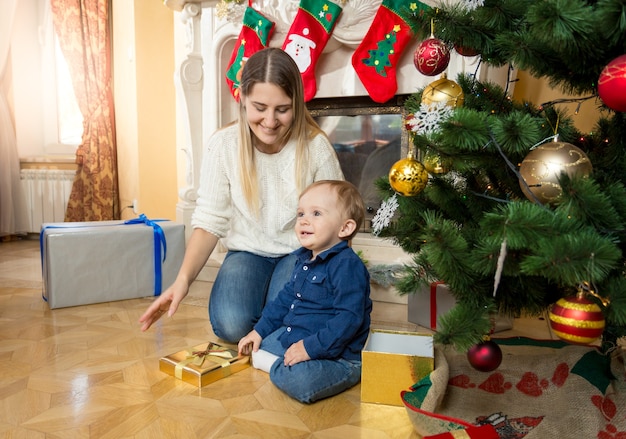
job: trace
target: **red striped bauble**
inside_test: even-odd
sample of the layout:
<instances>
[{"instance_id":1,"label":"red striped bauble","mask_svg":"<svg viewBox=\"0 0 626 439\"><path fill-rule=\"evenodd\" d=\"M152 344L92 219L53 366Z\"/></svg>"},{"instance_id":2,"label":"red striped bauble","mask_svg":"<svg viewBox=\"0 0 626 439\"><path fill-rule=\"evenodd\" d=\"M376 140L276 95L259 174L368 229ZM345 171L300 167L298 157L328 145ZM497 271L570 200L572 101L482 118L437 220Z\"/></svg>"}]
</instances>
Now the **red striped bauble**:
<instances>
[{"instance_id":1,"label":"red striped bauble","mask_svg":"<svg viewBox=\"0 0 626 439\"><path fill-rule=\"evenodd\" d=\"M593 342L601 336L605 327L605 321L603 313L598 305L580 294L574 297L564 298L559 299L551 308L549 314L550 324L552 329L558 337L566 341L576 344L588 344Z\"/></svg>"}]
</instances>

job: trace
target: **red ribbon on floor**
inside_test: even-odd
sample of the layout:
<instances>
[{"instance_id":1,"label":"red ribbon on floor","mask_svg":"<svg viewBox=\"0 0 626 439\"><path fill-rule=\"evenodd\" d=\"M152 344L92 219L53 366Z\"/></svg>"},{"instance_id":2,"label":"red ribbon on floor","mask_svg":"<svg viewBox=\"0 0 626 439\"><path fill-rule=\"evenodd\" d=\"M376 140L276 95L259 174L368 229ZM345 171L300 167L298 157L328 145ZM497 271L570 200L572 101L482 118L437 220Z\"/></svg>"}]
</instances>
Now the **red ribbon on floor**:
<instances>
[{"instance_id":1,"label":"red ribbon on floor","mask_svg":"<svg viewBox=\"0 0 626 439\"><path fill-rule=\"evenodd\" d=\"M466 429L456 430L449 432L428 436L424 436L423 439L499 439L500 437L495 428L491 425L487 424L488 425L467 427Z\"/></svg>"}]
</instances>

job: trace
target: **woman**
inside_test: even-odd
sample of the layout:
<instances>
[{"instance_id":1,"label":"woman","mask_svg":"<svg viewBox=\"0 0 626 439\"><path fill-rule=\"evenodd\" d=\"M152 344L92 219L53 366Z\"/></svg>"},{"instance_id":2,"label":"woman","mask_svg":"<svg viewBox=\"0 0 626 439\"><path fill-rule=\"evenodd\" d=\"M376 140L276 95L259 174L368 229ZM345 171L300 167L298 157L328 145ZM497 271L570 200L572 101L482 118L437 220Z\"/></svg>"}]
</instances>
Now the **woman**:
<instances>
[{"instance_id":1,"label":"woman","mask_svg":"<svg viewBox=\"0 0 626 439\"><path fill-rule=\"evenodd\" d=\"M289 254L300 246L293 231L299 194L313 181L344 179L335 151L327 138L305 107L302 79L296 64L288 54L276 47L258 51L248 59L242 71L238 123L220 129L211 137L203 156L199 197L192 219L193 229L179 273L174 283L153 302L139 320L144 332L165 313L173 315L221 238L228 251L212 289L209 302L209 315L214 333L226 342L235 343L249 332L260 316L265 302L273 299L288 280L295 263L295 256Z\"/></svg>"}]
</instances>

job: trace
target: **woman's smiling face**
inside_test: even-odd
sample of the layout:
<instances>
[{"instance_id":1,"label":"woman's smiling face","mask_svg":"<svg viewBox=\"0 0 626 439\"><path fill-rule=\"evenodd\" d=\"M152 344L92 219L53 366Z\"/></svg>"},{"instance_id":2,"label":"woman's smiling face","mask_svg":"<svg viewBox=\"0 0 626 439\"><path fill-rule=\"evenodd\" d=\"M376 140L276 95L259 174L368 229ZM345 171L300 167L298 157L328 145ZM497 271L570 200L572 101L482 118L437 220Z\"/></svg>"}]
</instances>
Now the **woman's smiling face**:
<instances>
[{"instance_id":1,"label":"woman's smiling face","mask_svg":"<svg viewBox=\"0 0 626 439\"><path fill-rule=\"evenodd\" d=\"M255 146L259 151L270 154L279 152L286 142L286 135L293 122L293 110L292 99L286 95L282 88L272 83L257 83L252 88L250 93L246 96L242 96L244 103L247 120L255 138L253 142Z\"/></svg>"}]
</instances>

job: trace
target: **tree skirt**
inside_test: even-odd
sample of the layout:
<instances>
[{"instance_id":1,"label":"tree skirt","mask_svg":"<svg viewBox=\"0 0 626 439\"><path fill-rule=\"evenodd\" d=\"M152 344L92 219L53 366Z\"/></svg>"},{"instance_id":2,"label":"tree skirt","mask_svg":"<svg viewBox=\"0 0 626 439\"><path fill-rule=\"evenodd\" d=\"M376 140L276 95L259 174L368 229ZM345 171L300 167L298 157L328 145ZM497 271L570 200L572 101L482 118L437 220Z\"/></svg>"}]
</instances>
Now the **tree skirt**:
<instances>
[{"instance_id":1,"label":"tree skirt","mask_svg":"<svg viewBox=\"0 0 626 439\"><path fill-rule=\"evenodd\" d=\"M459 354L450 350L435 349L435 371L402 394L402 399L416 431L422 436L507 439L584 438L613 439L626 439L626 372L623 349L618 348L607 356L601 354L596 347L571 345L561 341L543 341L520 337L493 340L502 348L503 358L501 365L493 372L479 372L470 365L465 354Z\"/></svg>"}]
</instances>

